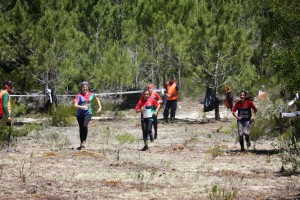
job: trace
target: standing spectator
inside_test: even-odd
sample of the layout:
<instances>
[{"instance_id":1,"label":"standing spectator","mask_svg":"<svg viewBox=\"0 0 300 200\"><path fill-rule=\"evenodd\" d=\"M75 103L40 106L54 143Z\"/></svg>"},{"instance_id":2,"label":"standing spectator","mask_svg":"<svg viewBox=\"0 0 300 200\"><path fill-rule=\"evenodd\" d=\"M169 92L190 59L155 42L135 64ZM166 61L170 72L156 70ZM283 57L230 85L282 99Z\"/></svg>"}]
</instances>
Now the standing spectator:
<instances>
[{"instance_id":1,"label":"standing spectator","mask_svg":"<svg viewBox=\"0 0 300 200\"><path fill-rule=\"evenodd\" d=\"M141 150L141 151L145 151L148 150L148 136L150 136L150 141L152 142L154 141L152 133L152 115L157 116L160 108L160 104L155 100L153 98L149 99L150 93L149 89L145 89L143 92L142 97L139 101L135 108L137 113L140 112L141 112L141 125L143 134L144 146Z\"/></svg>"},{"instance_id":2,"label":"standing spectator","mask_svg":"<svg viewBox=\"0 0 300 200\"><path fill-rule=\"evenodd\" d=\"M157 92L153 91L154 87L154 85L153 84L149 84L148 87L149 93L150 91L150 97L148 98L156 100L160 105L163 102L160 96ZM154 134L154 139L157 139L157 132L158 126L157 115L155 116L154 114L152 120L153 120Z\"/></svg>"},{"instance_id":3,"label":"standing spectator","mask_svg":"<svg viewBox=\"0 0 300 200\"><path fill-rule=\"evenodd\" d=\"M244 148L244 141L243 136L245 136L245 137L248 149L251 145L249 136L250 134L250 130L251 122L255 121L255 117L257 110L257 109L254 104L250 101L246 99L247 94L245 91L241 91L240 94L240 99L235 105L232 111L233 116L238 119L237 120L239 139L239 141L241 148L242 153L245 149ZM238 111L238 115L236 115L236 111ZM253 109L253 113L252 114L251 109Z\"/></svg>"},{"instance_id":4,"label":"standing spectator","mask_svg":"<svg viewBox=\"0 0 300 200\"><path fill-rule=\"evenodd\" d=\"M3 89L0 93L0 117L1 125L6 123L7 126L11 127L12 116L11 113L11 99L9 93L12 91L13 87L13 82L11 81L5 81L3 85ZM10 129L7 140L9 147L11 132L11 131ZM3 127L0 127L2 129L3 131Z\"/></svg>"},{"instance_id":5,"label":"standing spectator","mask_svg":"<svg viewBox=\"0 0 300 200\"><path fill-rule=\"evenodd\" d=\"M88 124L92 117L92 107L91 105L94 98L96 99L99 107L97 111L98 114L101 110L101 104L99 98L95 96L92 92L89 91L89 83L87 82L82 82L81 85L81 91L80 93L76 95L74 102L74 107L78 109L76 115L79 126L80 134L80 146L76 150L80 150L85 147L88 131Z\"/></svg>"},{"instance_id":6,"label":"standing spectator","mask_svg":"<svg viewBox=\"0 0 300 200\"><path fill-rule=\"evenodd\" d=\"M175 82L175 77L176 76L172 75L169 82L166 85L166 91L167 101L165 105L164 114L163 112L165 122L168 123L169 111L171 108L171 114L170 118L172 123L174 121L177 107L177 101L179 97L179 84Z\"/></svg>"}]
</instances>

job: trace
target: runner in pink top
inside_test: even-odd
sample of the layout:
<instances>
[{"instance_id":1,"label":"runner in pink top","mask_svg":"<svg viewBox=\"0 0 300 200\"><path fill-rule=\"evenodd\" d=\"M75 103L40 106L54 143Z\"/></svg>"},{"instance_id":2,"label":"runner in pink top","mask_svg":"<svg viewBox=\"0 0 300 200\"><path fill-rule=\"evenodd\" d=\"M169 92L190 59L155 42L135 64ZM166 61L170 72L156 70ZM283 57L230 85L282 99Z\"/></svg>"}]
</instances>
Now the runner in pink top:
<instances>
[{"instance_id":1,"label":"runner in pink top","mask_svg":"<svg viewBox=\"0 0 300 200\"><path fill-rule=\"evenodd\" d=\"M93 99L96 99L99 107L97 111L97 113L101 111L101 105L100 101L93 93L89 91L89 83L87 82L82 82L81 85L81 89L82 91L78 94L76 96L74 102L74 107L78 109L77 110L76 117L79 125L80 131L80 138L81 142L79 147L76 149L80 150L85 147L88 131L88 124L92 117L92 106L91 106Z\"/></svg>"}]
</instances>

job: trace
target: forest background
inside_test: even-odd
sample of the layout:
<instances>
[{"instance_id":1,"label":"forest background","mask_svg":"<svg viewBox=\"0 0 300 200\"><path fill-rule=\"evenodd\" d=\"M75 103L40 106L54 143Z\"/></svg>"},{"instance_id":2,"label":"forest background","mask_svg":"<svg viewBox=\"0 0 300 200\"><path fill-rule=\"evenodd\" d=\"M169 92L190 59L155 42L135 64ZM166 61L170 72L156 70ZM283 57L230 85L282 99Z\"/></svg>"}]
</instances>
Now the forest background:
<instances>
[{"instance_id":1,"label":"forest background","mask_svg":"<svg viewBox=\"0 0 300 200\"><path fill-rule=\"evenodd\" d=\"M219 93L223 94L225 82L229 83L233 91L247 90L254 95L258 92L260 85L266 85L267 90L275 87L281 97L293 98L288 95L297 91L300 85L300 48L299 33L300 7L298 1L288 0L243 0L230 1L208 0L178 0L170 1L162 0L152 1L130 0L109 0L105 1L89 0L52 0L48 1L38 0L27 0L8 1L0 0L0 81L9 79L15 81L15 91L21 94L34 91L44 91L48 88L52 89L54 94L75 94L78 90L78 84L84 80L88 80L97 91L121 91L144 88L148 82L153 82L159 89L167 82L170 75L175 74L182 87L182 96L195 96L209 86Z\"/></svg>"},{"instance_id":2,"label":"forest background","mask_svg":"<svg viewBox=\"0 0 300 200\"><path fill-rule=\"evenodd\" d=\"M300 89L300 41L299 36L300 6L298 1L288 0L247 0L243 1L195 0L154 1L124 0L97 1L93 0L52 0L48 1L38 0L25 1L27 0L8 1L0 0L0 80L14 80L16 94L40 93L44 94L49 87L57 104L56 94L77 94L79 82L86 80L92 83L92 89L97 92L114 92L143 89L150 81L158 88L162 88L171 75L175 74L181 86L181 97L197 97L205 92L206 87L212 88L218 97L224 95L224 86L227 82L236 96L240 90L245 90L255 97L261 85L265 85L270 99L275 106L292 99L294 94ZM216 106L216 119L218 119L218 108ZM278 104L278 99L284 100Z\"/></svg>"}]
</instances>

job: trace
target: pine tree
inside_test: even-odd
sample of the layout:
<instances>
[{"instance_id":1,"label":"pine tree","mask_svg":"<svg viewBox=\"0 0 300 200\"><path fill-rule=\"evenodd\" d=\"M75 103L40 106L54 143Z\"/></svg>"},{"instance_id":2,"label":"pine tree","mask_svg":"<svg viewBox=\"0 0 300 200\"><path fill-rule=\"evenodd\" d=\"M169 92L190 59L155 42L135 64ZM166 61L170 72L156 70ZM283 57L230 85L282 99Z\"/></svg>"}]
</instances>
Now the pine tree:
<instances>
[{"instance_id":1,"label":"pine tree","mask_svg":"<svg viewBox=\"0 0 300 200\"><path fill-rule=\"evenodd\" d=\"M289 91L294 92L299 91L300 83L300 40L299 35L300 9L300 5L299 1L285 0L281 1L277 0L267 1L266 9L268 14L266 26L267 25L271 31L267 32L262 32L268 35L272 45L269 55L268 62L267 64L270 65L270 71L276 75L280 81L283 86Z\"/></svg>"},{"instance_id":2,"label":"pine tree","mask_svg":"<svg viewBox=\"0 0 300 200\"><path fill-rule=\"evenodd\" d=\"M30 57L31 67L31 75L35 81L44 86L45 89L50 88L52 89L54 96L54 102L56 99L56 92L66 90L65 87L72 83L71 82L79 76L82 76L82 72L85 66L82 66L80 60L82 58L80 53L88 43L88 41L84 34L76 29L76 15L72 12L66 12L63 2L59 2L53 1L46 5L43 12L43 16L40 18L35 27L35 34L31 42L31 45L34 50L34 54Z\"/></svg>"},{"instance_id":3,"label":"pine tree","mask_svg":"<svg viewBox=\"0 0 300 200\"><path fill-rule=\"evenodd\" d=\"M215 96L218 96L218 89L225 84L229 77L234 79L242 73L245 67L252 67L249 62L250 57L252 54L252 49L251 44L252 40L249 22L244 12L244 4L240 2L230 1L199 0L198 5L195 10L195 15L194 22L190 25L191 39L189 46L191 54L191 65L195 80L204 85L214 89ZM218 104L215 109L215 119L220 121L219 106Z\"/></svg>"},{"instance_id":4,"label":"pine tree","mask_svg":"<svg viewBox=\"0 0 300 200\"><path fill-rule=\"evenodd\" d=\"M29 7L26 2L22 4L20 0L17 1L1 1L0 6L0 65L2 72L0 76L1 80L11 79L17 82L17 86L21 91L27 89L29 86L28 82L29 78L26 77L27 67L29 63L28 57L34 52L29 46L30 41L32 36L32 30L31 17L28 13Z\"/></svg>"}]
</instances>

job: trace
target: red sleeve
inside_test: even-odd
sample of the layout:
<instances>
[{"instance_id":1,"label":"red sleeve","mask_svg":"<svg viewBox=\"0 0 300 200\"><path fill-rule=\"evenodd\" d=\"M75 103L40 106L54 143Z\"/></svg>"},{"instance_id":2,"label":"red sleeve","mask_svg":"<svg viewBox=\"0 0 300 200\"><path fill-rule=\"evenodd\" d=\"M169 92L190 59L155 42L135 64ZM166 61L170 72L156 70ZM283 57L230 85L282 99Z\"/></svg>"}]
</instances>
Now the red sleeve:
<instances>
[{"instance_id":1,"label":"red sleeve","mask_svg":"<svg viewBox=\"0 0 300 200\"><path fill-rule=\"evenodd\" d=\"M140 99L138 103L136 106L135 110L138 111L141 109L142 105L142 101Z\"/></svg>"},{"instance_id":2,"label":"red sleeve","mask_svg":"<svg viewBox=\"0 0 300 200\"><path fill-rule=\"evenodd\" d=\"M78 94L75 96L74 103L78 103L79 101L79 94Z\"/></svg>"},{"instance_id":3,"label":"red sleeve","mask_svg":"<svg viewBox=\"0 0 300 200\"><path fill-rule=\"evenodd\" d=\"M157 107L159 106L157 105L159 105L157 101L153 99L151 99L153 103L154 106Z\"/></svg>"},{"instance_id":4,"label":"red sleeve","mask_svg":"<svg viewBox=\"0 0 300 200\"><path fill-rule=\"evenodd\" d=\"M239 101L234 105L234 109L233 107L232 112L236 112L238 108Z\"/></svg>"},{"instance_id":5,"label":"red sleeve","mask_svg":"<svg viewBox=\"0 0 300 200\"><path fill-rule=\"evenodd\" d=\"M155 93L155 95L158 100L162 100L159 94L157 93Z\"/></svg>"},{"instance_id":6,"label":"red sleeve","mask_svg":"<svg viewBox=\"0 0 300 200\"><path fill-rule=\"evenodd\" d=\"M256 113L257 109L252 101L251 103L250 101L250 106Z\"/></svg>"}]
</instances>

